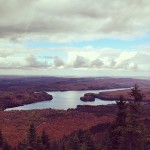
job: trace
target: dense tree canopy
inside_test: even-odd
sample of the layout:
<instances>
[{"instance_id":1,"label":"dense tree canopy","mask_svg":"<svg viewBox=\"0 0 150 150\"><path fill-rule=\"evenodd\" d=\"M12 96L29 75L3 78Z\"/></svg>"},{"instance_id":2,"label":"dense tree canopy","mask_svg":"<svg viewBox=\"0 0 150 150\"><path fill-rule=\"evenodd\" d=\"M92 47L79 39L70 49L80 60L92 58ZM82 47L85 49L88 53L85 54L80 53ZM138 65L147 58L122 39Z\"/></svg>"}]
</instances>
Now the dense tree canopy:
<instances>
[{"instance_id":1,"label":"dense tree canopy","mask_svg":"<svg viewBox=\"0 0 150 150\"><path fill-rule=\"evenodd\" d=\"M23 141L19 142L17 147L16 148L12 148L8 143L3 135L1 131L0 132L0 150L149 150L150 148L150 122L148 119L144 119L141 117L142 111L142 103L141 103L144 96L142 92L137 85L134 85L134 86L129 94L131 96L134 98L134 101L130 102L125 101L124 97L120 95L119 101L116 101L117 110L114 122L110 123L107 127L108 129L103 137L102 143L98 144L96 143L91 132L88 130L84 131L80 129L74 133L73 133L66 138L65 137L59 141L51 141L51 140L46 132L47 131L44 131L39 134L37 134L36 128L34 124L31 124L27 132L27 137Z\"/></svg>"}]
</instances>

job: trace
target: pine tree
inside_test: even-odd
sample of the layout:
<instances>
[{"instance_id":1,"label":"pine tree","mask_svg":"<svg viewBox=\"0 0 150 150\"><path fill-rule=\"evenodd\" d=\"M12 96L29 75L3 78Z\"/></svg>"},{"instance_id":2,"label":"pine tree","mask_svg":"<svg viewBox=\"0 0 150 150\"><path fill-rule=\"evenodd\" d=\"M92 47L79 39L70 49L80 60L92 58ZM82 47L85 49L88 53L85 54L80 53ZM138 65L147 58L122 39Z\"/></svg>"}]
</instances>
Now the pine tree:
<instances>
[{"instance_id":1,"label":"pine tree","mask_svg":"<svg viewBox=\"0 0 150 150\"><path fill-rule=\"evenodd\" d=\"M57 150L58 146L56 142L55 141L50 143L49 141L49 137L44 130L40 136L37 136L36 131L36 130L33 124L31 124L27 133L27 138L28 139L24 140L18 144L17 150Z\"/></svg>"},{"instance_id":2,"label":"pine tree","mask_svg":"<svg viewBox=\"0 0 150 150\"><path fill-rule=\"evenodd\" d=\"M28 149L34 149L36 144L36 132L34 124L31 124L28 131L28 135L27 139L28 145Z\"/></svg>"},{"instance_id":3,"label":"pine tree","mask_svg":"<svg viewBox=\"0 0 150 150\"><path fill-rule=\"evenodd\" d=\"M84 139L83 140L84 136L83 138L84 134L83 130L79 129L78 133L77 131L77 136L79 140L80 144L81 143L85 142L83 141Z\"/></svg>"},{"instance_id":4,"label":"pine tree","mask_svg":"<svg viewBox=\"0 0 150 150\"><path fill-rule=\"evenodd\" d=\"M80 129L74 136L70 137L69 142L67 144L66 150L94 150L96 149L95 146L94 142L91 136L90 132L87 132L83 131Z\"/></svg>"},{"instance_id":5,"label":"pine tree","mask_svg":"<svg viewBox=\"0 0 150 150\"><path fill-rule=\"evenodd\" d=\"M94 142L91 136L90 132L86 132L86 134L85 132L83 138L84 136L83 140L83 144L87 147L87 150L95 150L96 149L94 143Z\"/></svg>"},{"instance_id":6,"label":"pine tree","mask_svg":"<svg viewBox=\"0 0 150 150\"><path fill-rule=\"evenodd\" d=\"M0 131L0 150L12 150L12 147L11 147L3 136L1 130Z\"/></svg>"},{"instance_id":7,"label":"pine tree","mask_svg":"<svg viewBox=\"0 0 150 150\"><path fill-rule=\"evenodd\" d=\"M46 145L44 146L49 147L50 143L49 142L49 136L45 133L47 132L43 131L41 137L41 138L43 145Z\"/></svg>"},{"instance_id":8,"label":"pine tree","mask_svg":"<svg viewBox=\"0 0 150 150\"><path fill-rule=\"evenodd\" d=\"M27 144L26 140L21 141L23 142L19 142L18 147L17 149L20 150L26 150L27 146Z\"/></svg>"},{"instance_id":9,"label":"pine tree","mask_svg":"<svg viewBox=\"0 0 150 150\"><path fill-rule=\"evenodd\" d=\"M124 97L121 95L119 99L120 100L116 102L118 110L116 118L116 121L117 125L121 126L125 126L126 124L127 110L127 104L124 100Z\"/></svg>"},{"instance_id":10,"label":"pine tree","mask_svg":"<svg viewBox=\"0 0 150 150\"><path fill-rule=\"evenodd\" d=\"M79 150L80 146L80 142L78 136L76 134L75 136L71 137L67 146L67 149L72 150Z\"/></svg>"},{"instance_id":11,"label":"pine tree","mask_svg":"<svg viewBox=\"0 0 150 150\"><path fill-rule=\"evenodd\" d=\"M36 144L36 150L46 150L43 144L41 137L37 137Z\"/></svg>"},{"instance_id":12,"label":"pine tree","mask_svg":"<svg viewBox=\"0 0 150 150\"><path fill-rule=\"evenodd\" d=\"M47 132L43 131L41 137L42 144L44 145L45 149L46 150L48 150L50 147L49 136L45 133Z\"/></svg>"},{"instance_id":13,"label":"pine tree","mask_svg":"<svg viewBox=\"0 0 150 150\"><path fill-rule=\"evenodd\" d=\"M120 100L117 104L118 111L116 115L116 120L111 126L108 132L107 138L107 142L103 143L103 147L102 145L103 150L143 150L144 146L144 136L145 138L144 131L144 127L143 125L139 123L140 111L141 106L140 103L141 102L144 95L141 92L141 91L137 85L136 84L132 90L131 88L130 97L131 95L134 99L134 102L131 102L127 104L122 96L121 95Z\"/></svg>"},{"instance_id":14,"label":"pine tree","mask_svg":"<svg viewBox=\"0 0 150 150\"><path fill-rule=\"evenodd\" d=\"M4 140L3 137L1 130L0 131L0 148L2 148Z\"/></svg>"},{"instance_id":15,"label":"pine tree","mask_svg":"<svg viewBox=\"0 0 150 150\"><path fill-rule=\"evenodd\" d=\"M130 93L129 94L130 96L134 98L134 102L141 102L143 99L144 95L139 88L139 87L136 83L133 88L132 88Z\"/></svg>"}]
</instances>

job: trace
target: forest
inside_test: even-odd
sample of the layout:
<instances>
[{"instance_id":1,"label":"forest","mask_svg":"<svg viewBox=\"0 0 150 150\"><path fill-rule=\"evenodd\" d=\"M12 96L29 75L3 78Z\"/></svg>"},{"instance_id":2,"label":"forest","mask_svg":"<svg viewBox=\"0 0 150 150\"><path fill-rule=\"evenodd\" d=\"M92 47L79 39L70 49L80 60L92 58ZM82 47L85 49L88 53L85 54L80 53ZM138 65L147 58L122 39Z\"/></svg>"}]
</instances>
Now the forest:
<instances>
[{"instance_id":1,"label":"forest","mask_svg":"<svg viewBox=\"0 0 150 150\"><path fill-rule=\"evenodd\" d=\"M142 102L144 95L141 90L137 85L135 85L128 94L135 100L127 102L121 94L118 101L117 99L115 107L116 110L113 119L110 121L106 120L105 124L97 123L96 125L86 129L79 128L73 132L67 135L62 136L62 138L55 140L50 138L48 130L42 128L41 132L37 132L36 126L33 121L29 126L24 137L25 138L18 142L18 144L12 145L10 144L11 142L7 140L3 134L3 130L1 128L0 135L0 148L3 150L111 150L150 150L150 121L149 117L144 114L143 113L146 105Z\"/></svg>"}]
</instances>

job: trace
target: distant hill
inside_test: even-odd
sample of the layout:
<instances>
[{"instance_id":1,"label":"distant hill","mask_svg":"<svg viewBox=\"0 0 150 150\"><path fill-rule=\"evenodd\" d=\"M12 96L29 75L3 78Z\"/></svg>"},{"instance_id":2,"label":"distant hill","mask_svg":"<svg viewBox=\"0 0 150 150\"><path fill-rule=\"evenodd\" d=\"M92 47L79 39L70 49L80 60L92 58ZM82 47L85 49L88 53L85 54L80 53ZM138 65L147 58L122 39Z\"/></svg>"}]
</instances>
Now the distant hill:
<instances>
[{"instance_id":1,"label":"distant hill","mask_svg":"<svg viewBox=\"0 0 150 150\"><path fill-rule=\"evenodd\" d=\"M118 88L126 88L130 87L135 84L137 84L142 88L150 88L150 79L146 79L128 78L120 78L114 77L116 78L110 77L93 77L85 78L65 77L50 77L44 76L46 77L30 76L0 76L0 91L12 91L17 93L18 92L23 92L28 91L26 92L45 91L58 91L77 90L90 90Z\"/></svg>"}]
</instances>

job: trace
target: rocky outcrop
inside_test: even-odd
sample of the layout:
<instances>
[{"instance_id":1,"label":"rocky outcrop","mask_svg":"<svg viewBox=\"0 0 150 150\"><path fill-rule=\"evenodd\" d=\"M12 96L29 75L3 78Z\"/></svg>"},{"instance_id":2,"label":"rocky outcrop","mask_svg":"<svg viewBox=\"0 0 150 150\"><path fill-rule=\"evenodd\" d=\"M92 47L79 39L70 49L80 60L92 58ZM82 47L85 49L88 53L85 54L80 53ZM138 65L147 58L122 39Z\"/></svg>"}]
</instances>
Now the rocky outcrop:
<instances>
[{"instance_id":1,"label":"rocky outcrop","mask_svg":"<svg viewBox=\"0 0 150 150\"><path fill-rule=\"evenodd\" d=\"M83 97L80 97L80 101L81 100L86 102L87 101L95 101L95 95L92 93L86 93L86 95L85 93Z\"/></svg>"}]
</instances>

